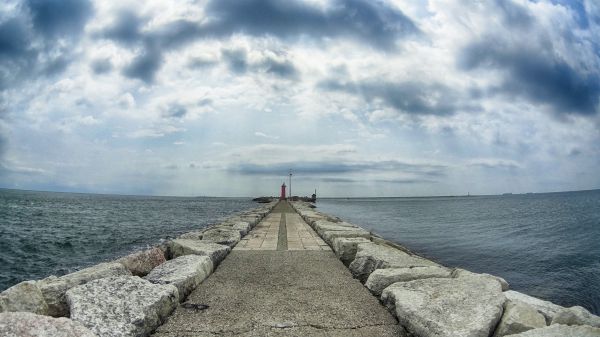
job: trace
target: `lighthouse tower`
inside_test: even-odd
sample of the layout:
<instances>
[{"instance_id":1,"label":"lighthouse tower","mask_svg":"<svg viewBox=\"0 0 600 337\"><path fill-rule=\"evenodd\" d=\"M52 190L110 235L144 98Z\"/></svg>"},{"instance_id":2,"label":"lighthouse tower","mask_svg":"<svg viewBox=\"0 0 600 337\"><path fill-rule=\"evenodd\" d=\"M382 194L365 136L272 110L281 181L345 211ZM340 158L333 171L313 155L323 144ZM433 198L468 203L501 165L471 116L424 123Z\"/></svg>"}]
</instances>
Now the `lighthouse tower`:
<instances>
[{"instance_id":1,"label":"lighthouse tower","mask_svg":"<svg viewBox=\"0 0 600 337\"><path fill-rule=\"evenodd\" d=\"M286 186L284 182L281 187L281 191L280 200L285 200L286 198Z\"/></svg>"}]
</instances>

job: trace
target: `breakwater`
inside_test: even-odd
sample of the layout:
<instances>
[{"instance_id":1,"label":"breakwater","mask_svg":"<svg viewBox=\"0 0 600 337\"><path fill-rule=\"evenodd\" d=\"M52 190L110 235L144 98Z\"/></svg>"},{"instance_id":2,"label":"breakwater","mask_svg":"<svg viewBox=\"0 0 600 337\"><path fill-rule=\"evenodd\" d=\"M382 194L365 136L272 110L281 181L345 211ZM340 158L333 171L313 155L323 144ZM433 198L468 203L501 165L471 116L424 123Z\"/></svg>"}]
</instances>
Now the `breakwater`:
<instances>
[{"instance_id":1,"label":"breakwater","mask_svg":"<svg viewBox=\"0 0 600 337\"><path fill-rule=\"evenodd\" d=\"M144 336L154 332L158 336L212 336L216 334L259 336L274 333L278 335L391 336L526 336L600 336L600 319L579 307L565 308L510 290L507 282L498 277L444 266L414 254L409 250L355 225L316 211L307 203L295 202L291 212L287 203L271 204L233 216L214 226L186 233L162 245L59 277L20 283L0 293L0 333L7 336L40 335L42 330L51 336ZM378 298L397 321L378 308ZM233 322L228 315L237 310L235 318ZM243 291L246 284L254 291ZM339 261L330 260L333 254Z\"/></svg>"}]
</instances>

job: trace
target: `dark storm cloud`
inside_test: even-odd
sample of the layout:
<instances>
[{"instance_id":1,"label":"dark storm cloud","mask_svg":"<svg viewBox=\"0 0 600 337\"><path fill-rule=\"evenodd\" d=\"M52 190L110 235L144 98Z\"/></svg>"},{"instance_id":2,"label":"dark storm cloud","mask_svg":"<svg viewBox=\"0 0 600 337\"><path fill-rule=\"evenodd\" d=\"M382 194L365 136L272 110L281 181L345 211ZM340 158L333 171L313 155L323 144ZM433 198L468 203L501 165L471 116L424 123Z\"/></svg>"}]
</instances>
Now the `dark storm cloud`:
<instances>
[{"instance_id":1,"label":"dark storm cloud","mask_svg":"<svg viewBox=\"0 0 600 337\"><path fill-rule=\"evenodd\" d=\"M261 67L264 67L265 71L272 74L282 78L291 79L296 79L298 76L298 71L292 62L288 60L279 60L272 58L267 58L261 63Z\"/></svg>"},{"instance_id":2,"label":"dark storm cloud","mask_svg":"<svg viewBox=\"0 0 600 337\"><path fill-rule=\"evenodd\" d=\"M459 57L460 67L465 70L482 69L498 69L504 72L503 82L491 90L494 93L505 94L509 96L520 96L539 104L550 106L556 114L566 114L593 115L598 113L600 94L600 82L597 71L587 74L577 70L568 64L551 50L544 50L498 42L498 39L490 39L473 43L464 49Z\"/></svg>"},{"instance_id":3,"label":"dark storm cloud","mask_svg":"<svg viewBox=\"0 0 600 337\"><path fill-rule=\"evenodd\" d=\"M140 17L131 10L125 9L118 12L114 21L111 25L102 31L98 36L116 41L117 42L125 45L129 45L134 43L141 42L142 37L141 28L146 21L146 20Z\"/></svg>"},{"instance_id":4,"label":"dark storm cloud","mask_svg":"<svg viewBox=\"0 0 600 337\"><path fill-rule=\"evenodd\" d=\"M97 59L93 61L92 62L90 66L95 74L102 74L110 72L113 68L113 66L109 59Z\"/></svg>"},{"instance_id":5,"label":"dark storm cloud","mask_svg":"<svg viewBox=\"0 0 600 337\"><path fill-rule=\"evenodd\" d=\"M471 103L464 102L459 92L439 83L403 82L394 83L392 82L377 82L373 81L351 82L345 82L333 79L320 82L319 88L330 91L340 91L355 95L361 96L368 102L378 99L382 101L399 112L411 115L451 115L458 111L471 111L477 109L477 106Z\"/></svg>"},{"instance_id":6,"label":"dark storm cloud","mask_svg":"<svg viewBox=\"0 0 600 337\"><path fill-rule=\"evenodd\" d=\"M132 62L123 69L122 74L127 77L141 80L147 83L151 83L154 82L155 76L163 62L163 56L161 51L154 49L147 49L135 57Z\"/></svg>"},{"instance_id":7,"label":"dark storm cloud","mask_svg":"<svg viewBox=\"0 0 600 337\"><path fill-rule=\"evenodd\" d=\"M93 13L93 7L89 1L81 0L27 0L11 12L3 12L0 18L0 90L18 86L23 80L54 75L65 70L71 62L74 57L72 50L74 44L80 36L87 21Z\"/></svg>"},{"instance_id":8,"label":"dark storm cloud","mask_svg":"<svg viewBox=\"0 0 600 337\"><path fill-rule=\"evenodd\" d=\"M245 50L241 49L230 50L226 49L222 51L222 56L223 60L227 63L229 70L237 74L242 74L246 72L248 68L247 54Z\"/></svg>"},{"instance_id":9,"label":"dark storm cloud","mask_svg":"<svg viewBox=\"0 0 600 337\"><path fill-rule=\"evenodd\" d=\"M505 24L510 27L518 27L522 29L529 27L534 22L534 18L525 7L510 0L495 0L496 7L497 5L501 11L503 18Z\"/></svg>"}]
</instances>

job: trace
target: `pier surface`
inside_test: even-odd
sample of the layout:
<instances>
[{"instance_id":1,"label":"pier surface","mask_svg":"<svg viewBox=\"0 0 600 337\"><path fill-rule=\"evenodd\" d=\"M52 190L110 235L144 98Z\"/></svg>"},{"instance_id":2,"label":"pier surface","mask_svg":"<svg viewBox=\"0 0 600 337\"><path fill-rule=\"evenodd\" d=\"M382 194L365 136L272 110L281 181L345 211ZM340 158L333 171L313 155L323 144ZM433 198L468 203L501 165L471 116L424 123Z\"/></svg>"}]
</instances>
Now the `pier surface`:
<instances>
[{"instance_id":1,"label":"pier surface","mask_svg":"<svg viewBox=\"0 0 600 337\"><path fill-rule=\"evenodd\" d=\"M360 282L356 280L330 249L287 203L282 202L243 239L210 277L205 280L187 299L188 303L206 305L206 309L197 309L186 306L179 306L165 324L158 328L154 335L158 337L225 336L402 336L402 331L396 320Z\"/></svg>"}]
</instances>

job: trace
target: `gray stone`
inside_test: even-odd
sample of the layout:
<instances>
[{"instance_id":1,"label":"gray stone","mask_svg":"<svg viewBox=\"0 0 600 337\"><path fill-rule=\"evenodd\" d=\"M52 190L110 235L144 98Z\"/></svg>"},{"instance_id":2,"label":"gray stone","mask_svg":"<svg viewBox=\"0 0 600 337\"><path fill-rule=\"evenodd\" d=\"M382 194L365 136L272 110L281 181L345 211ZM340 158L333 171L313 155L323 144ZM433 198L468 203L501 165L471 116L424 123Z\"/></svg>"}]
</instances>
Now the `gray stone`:
<instances>
[{"instance_id":1,"label":"gray stone","mask_svg":"<svg viewBox=\"0 0 600 337\"><path fill-rule=\"evenodd\" d=\"M503 315L494 334L494 337L500 337L527 331L532 329L546 327L546 321L544 316L532 307L521 302L514 302L509 300L505 303Z\"/></svg>"},{"instance_id":2,"label":"gray stone","mask_svg":"<svg viewBox=\"0 0 600 337\"><path fill-rule=\"evenodd\" d=\"M490 280L479 278L466 278L462 279L448 278L430 278L419 280L394 283L383 291L381 299L386 306L396 314L400 324L416 336L424 337L428 336L445 337L489 337L502 315L505 298L498 283Z\"/></svg>"},{"instance_id":3,"label":"gray stone","mask_svg":"<svg viewBox=\"0 0 600 337\"><path fill-rule=\"evenodd\" d=\"M90 281L107 277L115 276L132 275L127 268L121 264L116 262L110 263L103 263L69 274L59 277L50 277L37 282L37 285L40 289L48 306L48 315L59 317L60 316L68 316L69 312L65 296L66 291L76 286L84 284Z\"/></svg>"},{"instance_id":4,"label":"gray stone","mask_svg":"<svg viewBox=\"0 0 600 337\"><path fill-rule=\"evenodd\" d=\"M404 268L426 266L438 266L436 263L392 248L371 243L364 243L357 246L357 252L354 260L349 267L354 277L364 283L372 272L377 269L392 268Z\"/></svg>"},{"instance_id":5,"label":"gray stone","mask_svg":"<svg viewBox=\"0 0 600 337\"><path fill-rule=\"evenodd\" d=\"M230 247L234 247L241 239L240 231L226 228L213 227L204 231L202 237L202 241L208 241L213 242L219 244L226 245Z\"/></svg>"},{"instance_id":6,"label":"gray stone","mask_svg":"<svg viewBox=\"0 0 600 337\"><path fill-rule=\"evenodd\" d=\"M179 296L177 288L172 285L153 284L136 276L127 277L113 277L95 280L69 290L66 295L71 312L71 319L81 323L99 336L105 337L146 336L158 327L178 305Z\"/></svg>"},{"instance_id":7,"label":"gray stone","mask_svg":"<svg viewBox=\"0 0 600 337\"><path fill-rule=\"evenodd\" d=\"M600 317L592 314L587 310L580 306L573 306L575 307L566 308L562 309L556 313L552 320L551 324L578 325L586 325L594 327L600 328Z\"/></svg>"},{"instance_id":8,"label":"gray stone","mask_svg":"<svg viewBox=\"0 0 600 337\"><path fill-rule=\"evenodd\" d=\"M390 285L397 282L406 282L419 279L434 278L451 278L451 271L444 267L431 266L429 267L395 268L379 269L372 272L365 283L365 286L375 295L379 297L384 289Z\"/></svg>"},{"instance_id":9,"label":"gray stone","mask_svg":"<svg viewBox=\"0 0 600 337\"><path fill-rule=\"evenodd\" d=\"M204 241L184 239L176 239L169 242L168 245L169 255L175 258L180 256L194 254L194 255L209 256L211 259L215 268L223 259L224 259L231 250L229 246L213 243L208 241Z\"/></svg>"},{"instance_id":10,"label":"gray stone","mask_svg":"<svg viewBox=\"0 0 600 337\"><path fill-rule=\"evenodd\" d=\"M600 329L588 326L569 326L557 324L546 327L530 330L519 334L507 335L513 337L600 337Z\"/></svg>"},{"instance_id":11,"label":"gray stone","mask_svg":"<svg viewBox=\"0 0 600 337\"><path fill-rule=\"evenodd\" d=\"M197 240L201 240L205 229L201 230L200 230L188 232L182 234L177 238L182 239Z\"/></svg>"},{"instance_id":12,"label":"gray stone","mask_svg":"<svg viewBox=\"0 0 600 337\"><path fill-rule=\"evenodd\" d=\"M144 279L157 284L171 284L177 287L181 302L207 277L213 272L213 264L211 259L207 256L189 255L185 255L168 261L152 270Z\"/></svg>"},{"instance_id":13,"label":"gray stone","mask_svg":"<svg viewBox=\"0 0 600 337\"><path fill-rule=\"evenodd\" d=\"M552 321L554 315L564 308L551 302L547 301L512 290L504 291L504 293L507 299L514 302L521 302L529 305L533 307L545 317L548 324Z\"/></svg>"},{"instance_id":14,"label":"gray stone","mask_svg":"<svg viewBox=\"0 0 600 337\"><path fill-rule=\"evenodd\" d=\"M355 259L358 244L363 243L369 243L370 241L364 238L350 238L340 237L334 239L333 242L332 247L335 252L337 257L347 266Z\"/></svg>"},{"instance_id":15,"label":"gray stone","mask_svg":"<svg viewBox=\"0 0 600 337\"><path fill-rule=\"evenodd\" d=\"M239 232L242 237L246 235L251 229L252 227L249 221L236 221L234 222L224 222L217 225L214 227L221 228L226 228L236 230Z\"/></svg>"},{"instance_id":16,"label":"gray stone","mask_svg":"<svg viewBox=\"0 0 600 337\"><path fill-rule=\"evenodd\" d=\"M465 269L455 268L452 273L452 277L456 278L467 277L479 277L488 278L496 281L500 283L503 291L507 291L509 289L509 285L507 281L504 279L500 277L484 273L474 273Z\"/></svg>"},{"instance_id":17,"label":"gray stone","mask_svg":"<svg viewBox=\"0 0 600 337\"><path fill-rule=\"evenodd\" d=\"M367 231L360 229L356 230L328 231L323 231L321 236L324 241L330 245L332 245L335 238L343 237L344 238L357 238L357 237L369 239L371 234Z\"/></svg>"},{"instance_id":18,"label":"gray stone","mask_svg":"<svg viewBox=\"0 0 600 337\"><path fill-rule=\"evenodd\" d=\"M319 220L314 222L313 227L316 232L322 237L323 236L323 232L328 231L341 231L356 230L360 230L364 231L364 229L354 225L347 223L342 222L338 223L335 223L328 221Z\"/></svg>"},{"instance_id":19,"label":"gray stone","mask_svg":"<svg viewBox=\"0 0 600 337\"><path fill-rule=\"evenodd\" d=\"M7 337L95 337L97 336L80 323L67 318L55 318L47 316L34 314L29 312L8 312L4 313L0 313L0 336Z\"/></svg>"},{"instance_id":20,"label":"gray stone","mask_svg":"<svg viewBox=\"0 0 600 337\"><path fill-rule=\"evenodd\" d=\"M133 275L138 276L142 276L146 275L154 268L166 261L163 251L160 248L156 247L154 248L134 253L121 258L115 261L120 263L124 265Z\"/></svg>"},{"instance_id":21,"label":"gray stone","mask_svg":"<svg viewBox=\"0 0 600 337\"><path fill-rule=\"evenodd\" d=\"M42 315L48 315L48 306L44 299L42 292L37 286L35 281L25 281L11 287L0 293L0 312L29 312Z\"/></svg>"}]
</instances>

